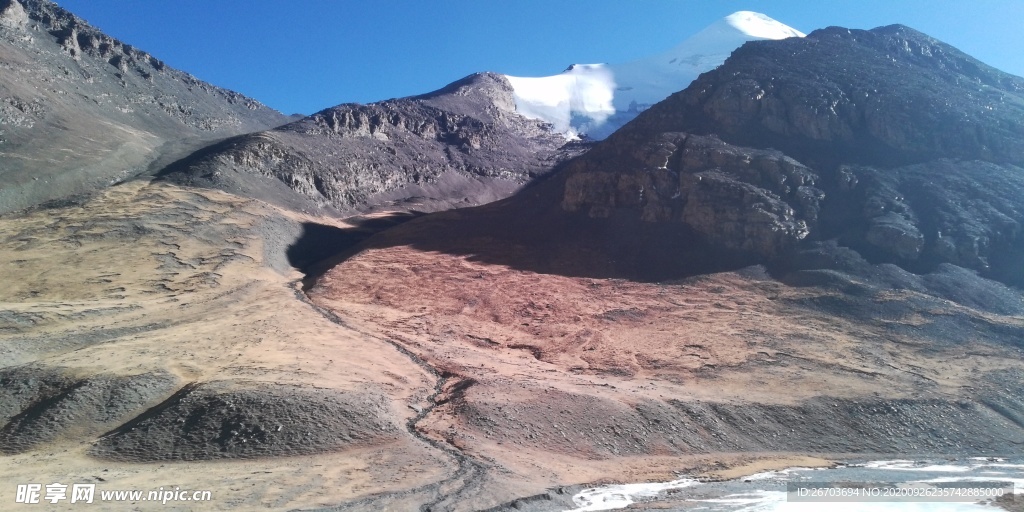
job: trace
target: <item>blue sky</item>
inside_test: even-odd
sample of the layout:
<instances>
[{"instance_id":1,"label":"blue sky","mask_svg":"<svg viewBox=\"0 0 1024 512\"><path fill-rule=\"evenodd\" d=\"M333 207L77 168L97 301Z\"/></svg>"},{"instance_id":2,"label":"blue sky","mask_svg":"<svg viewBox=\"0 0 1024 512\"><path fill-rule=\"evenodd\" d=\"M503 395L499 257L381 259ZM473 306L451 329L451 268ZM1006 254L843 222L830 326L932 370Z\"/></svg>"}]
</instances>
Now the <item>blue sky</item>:
<instances>
[{"instance_id":1,"label":"blue sky","mask_svg":"<svg viewBox=\"0 0 1024 512\"><path fill-rule=\"evenodd\" d=\"M489 0L400 0L378 1L340 0L57 0L59 4L114 36L204 80L248 95L286 113L310 113L345 102L366 102L428 92L478 70L525 76L553 75L573 63L622 62L668 49L712 22L738 10L759 11L804 32L831 25L859 28L901 23L923 31L1005 71L1024 76L1024 0L871 0L810 2L805 0L774 1L688 0L516 0L501 2Z\"/></svg>"}]
</instances>

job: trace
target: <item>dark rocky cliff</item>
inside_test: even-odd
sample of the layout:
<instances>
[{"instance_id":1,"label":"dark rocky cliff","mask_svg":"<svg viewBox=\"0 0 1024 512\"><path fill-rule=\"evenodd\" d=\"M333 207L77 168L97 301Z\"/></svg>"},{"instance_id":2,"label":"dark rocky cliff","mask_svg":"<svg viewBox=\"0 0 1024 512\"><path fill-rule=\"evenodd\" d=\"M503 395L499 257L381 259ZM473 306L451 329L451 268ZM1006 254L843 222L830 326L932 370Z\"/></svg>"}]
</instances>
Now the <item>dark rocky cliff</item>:
<instances>
[{"instance_id":1,"label":"dark rocky cliff","mask_svg":"<svg viewBox=\"0 0 1024 512\"><path fill-rule=\"evenodd\" d=\"M170 67L156 57L113 38L48 0L0 0L0 154L0 212L10 211L42 202L102 187L169 162L218 139L277 126L287 121L286 117L241 94L219 88Z\"/></svg>"},{"instance_id":2,"label":"dark rocky cliff","mask_svg":"<svg viewBox=\"0 0 1024 512\"><path fill-rule=\"evenodd\" d=\"M490 73L474 74L430 94L369 104L344 104L276 129L228 140L176 165L165 177L176 182L218 188L300 208L317 208L345 212L391 207L433 210L488 202L509 195L533 177L550 171L556 164L583 151L581 145L570 143L541 122L529 120L516 113L511 86L502 76Z\"/></svg>"},{"instance_id":3,"label":"dark rocky cliff","mask_svg":"<svg viewBox=\"0 0 1024 512\"><path fill-rule=\"evenodd\" d=\"M873 262L893 262L913 271L930 271L947 262L1008 282L1024 284L1024 79L998 71L941 42L898 24L868 31L829 27L802 38L746 43L725 64L649 110L570 166L562 206L597 218L628 210L644 221L681 223L713 245L777 261L803 244L833 239L856 250Z\"/></svg>"}]
</instances>

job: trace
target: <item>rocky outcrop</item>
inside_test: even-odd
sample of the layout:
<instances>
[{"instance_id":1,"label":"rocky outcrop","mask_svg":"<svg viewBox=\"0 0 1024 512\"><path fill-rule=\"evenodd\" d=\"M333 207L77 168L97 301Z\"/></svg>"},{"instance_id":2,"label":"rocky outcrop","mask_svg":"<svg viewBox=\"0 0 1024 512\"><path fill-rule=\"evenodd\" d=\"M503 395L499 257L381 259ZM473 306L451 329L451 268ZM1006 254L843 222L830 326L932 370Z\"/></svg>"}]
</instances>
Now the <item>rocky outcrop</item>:
<instances>
[{"instance_id":1,"label":"rocky outcrop","mask_svg":"<svg viewBox=\"0 0 1024 512\"><path fill-rule=\"evenodd\" d=\"M625 145L604 145L570 167L562 206L569 211L585 210L592 217L608 217L614 207L639 210L641 220L652 222L681 222L713 243L730 249L769 256L781 254L808 235L809 227L816 223L823 193L814 186L818 176L798 162L776 151L738 147L723 142L717 138L679 133L663 133L638 148Z\"/></svg>"},{"instance_id":2,"label":"rocky outcrop","mask_svg":"<svg viewBox=\"0 0 1024 512\"><path fill-rule=\"evenodd\" d=\"M867 31L832 28L816 31L804 38L746 43L725 64L649 110L572 165L564 193L563 208L605 218L615 210L631 211L646 222L682 222L713 245L775 259L803 241L836 239L874 262L892 262L914 271L930 271L942 264L960 265L1005 282L1024 283L1024 238L1021 233L1024 211L1024 79L998 71L945 44L906 27L892 26Z\"/></svg>"},{"instance_id":3,"label":"rocky outcrop","mask_svg":"<svg viewBox=\"0 0 1024 512\"><path fill-rule=\"evenodd\" d=\"M511 87L505 77L485 72L468 77L431 94L370 104L344 104L270 131L234 138L183 162L166 175L168 179L193 185L210 186L297 206L348 212L402 204L414 209L431 210L487 202L507 195L537 175L546 173L560 162L582 151L581 145L569 143L544 123L529 120L516 113ZM264 180L260 191L251 186L254 180Z\"/></svg>"},{"instance_id":4,"label":"rocky outcrop","mask_svg":"<svg viewBox=\"0 0 1024 512\"><path fill-rule=\"evenodd\" d=\"M174 69L148 53L110 37L48 0L0 0L0 150L5 156L0 168L0 213L71 195L87 192L160 167L215 140L281 125L288 118L240 94L216 87Z\"/></svg>"},{"instance_id":5,"label":"rocky outcrop","mask_svg":"<svg viewBox=\"0 0 1024 512\"><path fill-rule=\"evenodd\" d=\"M21 4L16 0L2 0L0 3L0 25L10 28L20 28L25 26L29 22L29 17Z\"/></svg>"},{"instance_id":6,"label":"rocky outcrop","mask_svg":"<svg viewBox=\"0 0 1024 512\"><path fill-rule=\"evenodd\" d=\"M977 270L1003 279L1020 280L1020 261L1024 244L1022 229L1024 222L1024 168L1010 164L940 159L935 161L888 169L860 166L844 167L843 171L857 176L858 185L854 190L860 210L861 226L843 233L848 242L870 255L897 260L913 267L949 263Z\"/></svg>"}]
</instances>

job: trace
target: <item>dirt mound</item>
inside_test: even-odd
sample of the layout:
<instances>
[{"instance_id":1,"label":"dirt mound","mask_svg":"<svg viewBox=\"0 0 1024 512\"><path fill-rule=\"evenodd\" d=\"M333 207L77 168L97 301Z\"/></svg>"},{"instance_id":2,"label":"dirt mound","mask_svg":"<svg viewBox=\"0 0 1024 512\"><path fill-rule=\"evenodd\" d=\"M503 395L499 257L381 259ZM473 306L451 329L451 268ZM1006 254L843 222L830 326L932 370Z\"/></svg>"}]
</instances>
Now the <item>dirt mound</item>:
<instances>
[{"instance_id":1,"label":"dirt mound","mask_svg":"<svg viewBox=\"0 0 1024 512\"><path fill-rule=\"evenodd\" d=\"M165 402L101 438L90 452L94 456L111 460L140 462L166 460L202 460L314 454L336 450L355 445L370 445L397 438L400 429L391 421L388 401L382 396L371 393L352 393L318 389L313 390L291 386L261 386L239 388L231 383L220 382L185 387Z\"/></svg>"},{"instance_id":2,"label":"dirt mound","mask_svg":"<svg viewBox=\"0 0 1024 512\"><path fill-rule=\"evenodd\" d=\"M94 375L83 379L74 377L57 368L29 367L15 367L0 371L0 420L7 422L0 432L0 452L7 454L20 453L31 449L41 443L50 442L67 435L95 436L153 405L171 393L177 385L177 378L168 373L158 372L130 376Z\"/></svg>"}]
</instances>

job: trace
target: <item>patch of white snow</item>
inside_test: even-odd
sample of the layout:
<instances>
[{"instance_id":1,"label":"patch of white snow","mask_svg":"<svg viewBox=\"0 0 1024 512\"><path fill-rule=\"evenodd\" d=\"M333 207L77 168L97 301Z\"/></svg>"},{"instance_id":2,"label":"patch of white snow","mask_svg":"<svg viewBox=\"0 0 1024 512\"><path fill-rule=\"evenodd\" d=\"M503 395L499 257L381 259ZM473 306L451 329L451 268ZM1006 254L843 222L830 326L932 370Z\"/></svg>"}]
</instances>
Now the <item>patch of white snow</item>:
<instances>
[{"instance_id":1,"label":"patch of white snow","mask_svg":"<svg viewBox=\"0 0 1024 512\"><path fill-rule=\"evenodd\" d=\"M620 64L573 65L561 74L544 77L522 77L506 76L513 88L517 111L526 117L551 123L555 129L570 138L585 134L595 139L603 139L652 105L685 88L700 74L721 65L733 51L747 41L804 37L803 33L760 13L740 11L714 23L667 52L655 56Z\"/></svg>"},{"instance_id":2,"label":"patch of white snow","mask_svg":"<svg viewBox=\"0 0 1024 512\"><path fill-rule=\"evenodd\" d=\"M585 489L574 496L573 501L577 508L566 512L585 512L621 509L633 504L635 499L656 496L662 492L673 489L679 489L694 486L700 483L694 479L679 479L672 482L611 485L602 487Z\"/></svg>"}]
</instances>

